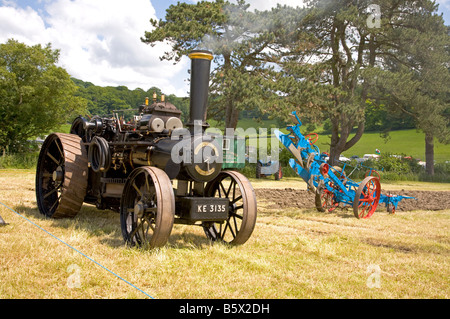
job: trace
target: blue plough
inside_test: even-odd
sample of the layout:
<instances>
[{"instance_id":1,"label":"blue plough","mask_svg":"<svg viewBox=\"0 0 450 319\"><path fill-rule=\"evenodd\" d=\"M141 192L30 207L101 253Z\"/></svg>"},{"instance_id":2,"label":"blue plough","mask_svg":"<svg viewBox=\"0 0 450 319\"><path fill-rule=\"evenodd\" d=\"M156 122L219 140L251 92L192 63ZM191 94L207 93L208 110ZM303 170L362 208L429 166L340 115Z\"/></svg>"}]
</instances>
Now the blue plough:
<instances>
[{"instance_id":1,"label":"blue plough","mask_svg":"<svg viewBox=\"0 0 450 319\"><path fill-rule=\"evenodd\" d=\"M379 203L385 203L388 213L394 213L402 199L415 199L411 197L396 195L385 195L381 194L381 187L379 177L373 176L367 176L362 182L358 183L345 176L344 170L339 167L330 167L326 160L329 154L321 153L315 142L318 140L318 135L314 133L305 136L299 131L302 124L296 113L292 113L298 123L297 125L286 127L290 134L284 134L280 131L276 129L275 134L281 143L293 154L295 158L290 159L289 164L294 170L307 184L309 190L315 193L315 200L316 208L320 211L333 210L341 204L347 205L353 207L353 211L356 218L361 219L366 219L371 217L377 209Z\"/></svg>"}]
</instances>

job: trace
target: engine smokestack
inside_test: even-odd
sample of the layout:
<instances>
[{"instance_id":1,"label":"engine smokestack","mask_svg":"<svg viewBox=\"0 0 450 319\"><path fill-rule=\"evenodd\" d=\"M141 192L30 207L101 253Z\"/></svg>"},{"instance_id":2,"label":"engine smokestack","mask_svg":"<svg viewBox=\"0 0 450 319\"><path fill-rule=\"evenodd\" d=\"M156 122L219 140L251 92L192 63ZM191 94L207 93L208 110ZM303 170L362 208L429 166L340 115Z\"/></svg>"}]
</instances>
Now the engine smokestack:
<instances>
[{"instance_id":1,"label":"engine smokestack","mask_svg":"<svg viewBox=\"0 0 450 319\"><path fill-rule=\"evenodd\" d=\"M213 56L210 51L197 50L190 53L189 56L191 60L191 77L190 100L190 119L188 125L186 126L193 127L199 120L204 128L208 126L206 122L206 112L207 108L211 63Z\"/></svg>"}]
</instances>

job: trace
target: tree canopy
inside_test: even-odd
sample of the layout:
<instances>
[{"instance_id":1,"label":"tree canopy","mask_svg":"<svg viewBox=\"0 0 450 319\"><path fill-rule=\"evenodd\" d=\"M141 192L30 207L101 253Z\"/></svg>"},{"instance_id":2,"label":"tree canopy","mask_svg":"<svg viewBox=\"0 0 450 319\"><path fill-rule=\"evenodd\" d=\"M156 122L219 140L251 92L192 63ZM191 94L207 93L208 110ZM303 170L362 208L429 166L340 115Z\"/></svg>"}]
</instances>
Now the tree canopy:
<instances>
[{"instance_id":1,"label":"tree canopy","mask_svg":"<svg viewBox=\"0 0 450 319\"><path fill-rule=\"evenodd\" d=\"M95 85L90 82L85 82L79 79L71 78L78 87L76 95L81 97L87 101L87 107L85 115L91 117L95 115L102 116L111 116L115 110L119 110L138 109L145 101L147 97L151 100L155 92L159 100L163 93L161 89L156 87L152 87L146 91L140 88L132 90L124 86L113 87L111 86L103 87ZM182 113L182 120L187 122L189 118L189 99L184 97L178 97L172 94L166 95L165 99L176 106Z\"/></svg>"},{"instance_id":2,"label":"tree canopy","mask_svg":"<svg viewBox=\"0 0 450 319\"><path fill-rule=\"evenodd\" d=\"M44 46L38 45L28 46L15 40L11 39L0 46L0 117L2 121L0 128L0 150L11 152L19 151L28 139L48 133L52 129L64 123L68 118L84 111L85 103L83 99L74 96L77 87L71 80L69 74L62 68L57 66L60 51L52 49L50 44Z\"/></svg>"},{"instance_id":3,"label":"tree canopy","mask_svg":"<svg viewBox=\"0 0 450 319\"><path fill-rule=\"evenodd\" d=\"M180 3L170 6L166 14L165 20L151 20L153 31L146 32L142 42L153 45L157 42L168 41L172 46L172 51L165 54L160 58L177 61L194 49L207 49L214 52L216 67L212 74L211 98L208 113L209 117L225 120L225 127L236 128L240 112L244 110L258 110L262 113L270 113L273 105L284 103L277 93L277 79L281 74L271 65L272 59L272 50L276 45L277 20L267 12L251 11L245 1L240 0L235 4L223 0L201 1L195 4Z\"/></svg>"},{"instance_id":4,"label":"tree canopy","mask_svg":"<svg viewBox=\"0 0 450 319\"><path fill-rule=\"evenodd\" d=\"M302 37L294 38L286 44L287 50L284 54L283 65L286 75L292 80L285 90L297 104L304 106L299 109L308 115L317 114L331 120L331 143L330 147L331 159L338 158L341 153L349 149L357 143L365 131L368 111L375 105L389 106L391 112L405 110L415 116L416 126L426 132L432 128L436 134L438 129L441 135L445 135L446 121L441 115L445 109L443 97L448 95L448 50L449 38L441 16L437 15L437 7L434 1L425 0L415 1L402 0L396 1L379 0L374 7L373 1L355 0L336 1L322 0L308 0L307 14L298 24L297 31ZM397 93L397 101L391 98ZM374 81L379 84L374 87Z\"/></svg>"},{"instance_id":5,"label":"tree canopy","mask_svg":"<svg viewBox=\"0 0 450 319\"><path fill-rule=\"evenodd\" d=\"M331 161L358 142L367 128L409 126L414 125L426 133L428 146L435 136L447 143L449 139L448 120L449 109L448 105L449 35L442 18L437 13L437 3L431 0L380 0L376 1L362 0L308 0L305 8L279 6L267 11L250 10L244 0L239 0L234 4L224 0L200 1L195 4L179 3L168 8L165 20L150 20L154 30L145 33L142 42L152 45L164 40L172 45L172 51L166 53L160 58L177 61L194 49L208 49L214 51L217 68L213 71L209 116L225 119L225 126L235 128L242 109L284 118L295 108L308 121L320 122L326 120L330 123L331 141L330 145ZM427 161L433 162L432 157L427 155ZM389 119L379 119L388 114Z\"/></svg>"}]
</instances>

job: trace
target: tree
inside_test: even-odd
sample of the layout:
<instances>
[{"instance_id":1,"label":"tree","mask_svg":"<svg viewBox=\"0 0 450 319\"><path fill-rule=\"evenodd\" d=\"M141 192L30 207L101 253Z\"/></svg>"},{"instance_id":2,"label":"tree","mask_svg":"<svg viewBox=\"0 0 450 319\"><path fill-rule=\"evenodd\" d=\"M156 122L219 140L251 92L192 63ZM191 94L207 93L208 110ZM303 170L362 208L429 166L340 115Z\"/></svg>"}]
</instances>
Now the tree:
<instances>
[{"instance_id":1,"label":"tree","mask_svg":"<svg viewBox=\"0 0 450 319\"><path fill-rule=\"evenodd\" d=\"M296 96L293 100L304 105L304 111L311 114L311 109L319 109L331 122L331 135L330 156L331 164L343 152L354 146L361 138L365 130L366 107L372 103L371 70L385 70L390 60L402 60L402 64L407 65L410 55L409 50L413 47L418 51L419 46L411 36L402 38L413 33L425 38L433 23L428 21L435 19L436 6L434 2L426 0L414 1L403 0L391 1L383 0L375 1L353 0L336 1L322 0L310 0L308 4L308 14L298 25L296 37L301 41L292 41L286 46L288 54L284 54L284 67L287 76L293 79L287 94ZM379 11L374 13L368 9ZM308 39L307 43L302 39Z\"/></svg>"},{"instance_id":2,"label":"tree","mask_svg":"<svg viewBox=\"0 0 450 319\"><path fill-rule=\"evenodd\" d=\"M310 39L309 45L296 41L289 45L291 54L285 65L287 75L294 78L296 83L291 84L291 88L300 87L295 90L301 94L298 99L309 114L312 108L318 108L331 122L331 130L330 161L333 165L335 159L343 152L354 146L363 135L365 127L364 111L368 92L361 75L363 69L375 65L376 52L374 48L374 37L367 25L366 21L367 15L359 13L366 12L368 1L354 1L350 0L340 1L314 0L308 2L309 8L308 13L298 26L298 32L310 34L305 37ZM350 139L351 132L356 126L356 134ZM299 45L303 49L296 49Z\"/></svg>"},{"instance_id":3,"label":"tree","mask_svg":"<svg viewBox=\"0 0 450 319\"><path fill-rule=\"evenodd\" d=\"M437 15L432 15L427 18L415 21L416 26L420 24L420 28L409 28L400 30L399 49L392 52L392 57L385 59L385 68L369 72L371 76L371 85L379 90L379 96L377 100L405 113L413 118L417 127L425 133L425 146L426 170L429 175L434 175L434 139L436 138L443 143L450 143L450 118L448 114L450 107L449 99L450 93L450 74L449 70L450 58L448 52L450 45L450 37L441 17Z\"/></svg>"},{"instance_id":4,"label":"tree","mask_svg":"<svg viewBox=\"0 0 450 319\"><path fill-rule=\"evenodd\" d=\"M226 127L236 128L240 112L244 109L249 110L256 109L271 113L270 107L284 102L277 93L276 81L279 74L271 63L273 62L271 50L275 44L276 21L270 17L268 12L249 11L249 5L242 0L238 0L236 5L223 0L201 1L195 4L180 3L170 6L166 14L165 21L159 21L151 20L154 31L146 32L142 42L153 45L158 42L167 41L172 45L172 52L167 52L161 58L178 62L181 58L193 50L201 48L213 51L217 67L212 74L211 96L209 110L209 116L224 120Z\"/></svg>"},{"instance_id":5,"label":"tree","mask_svg":"<svg viewBox=\"0 0 450 319\"><path fill-rule=\"evenodd\" d=\"M28 46L10 38L5 44L0 44L0 117L2 121L0 128L0 149L4 152L17 152L26 143L27 139L47 133L52 129L64 123L68 118L73 117L84 109L86 103L83 99L73 96L76 90L76 86L71 80L68 74L63 68L56 66L59 56L59 50L52 50L50 43L44 47L40 45Z\"/></svg>"}]
</instances>

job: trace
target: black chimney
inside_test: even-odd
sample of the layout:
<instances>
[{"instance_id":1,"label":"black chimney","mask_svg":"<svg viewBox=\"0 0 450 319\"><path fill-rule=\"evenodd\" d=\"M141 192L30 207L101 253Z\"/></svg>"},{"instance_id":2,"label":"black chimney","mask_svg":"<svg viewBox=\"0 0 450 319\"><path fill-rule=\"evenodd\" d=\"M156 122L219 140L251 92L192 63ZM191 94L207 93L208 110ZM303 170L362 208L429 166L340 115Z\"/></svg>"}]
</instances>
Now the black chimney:
<instances>
[{"instance_id":1,"label":"black chimney","mask_svg":"<svg viewBox=\"0 0 450 319\"><path fill-rule=\"evenodd\" d=\"M206 114L208 98L210 71L211 62L213 58L212 52L197 50L190 53L189 57L191 60L191 77L190 100L190 119L187 126L193 127L199 120L203 128L209 127L206 121Z\"/></svg>"}]
</instances>

